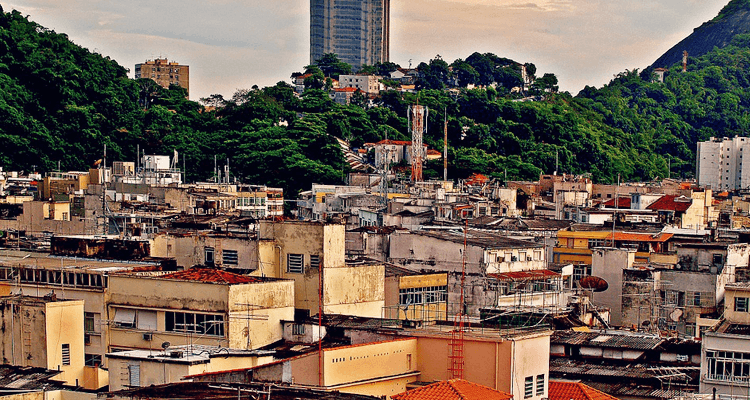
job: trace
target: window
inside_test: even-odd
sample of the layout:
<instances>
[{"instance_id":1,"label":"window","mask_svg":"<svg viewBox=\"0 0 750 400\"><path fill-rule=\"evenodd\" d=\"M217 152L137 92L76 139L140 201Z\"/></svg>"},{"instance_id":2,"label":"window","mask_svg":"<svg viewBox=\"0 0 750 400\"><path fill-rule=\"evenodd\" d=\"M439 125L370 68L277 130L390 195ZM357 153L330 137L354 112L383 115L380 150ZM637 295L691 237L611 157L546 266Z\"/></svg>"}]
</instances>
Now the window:
<instances>
[{"instance_id":1,"label":"window","mask_svg":"<svg viewBox=\"0 0 750 400\"><path fill-rule=\"evenodd\" d=\"M157 315L156 311L146 310L137 310L137 329L141 330L145 330L154 331L157 329Z\"/></svg>"},{"instance_id":2,"label":"window","mask_svg":"<svg viewBox=\"0 0 750 400\"><path fill-rule=\"evenodd\" d=\"M136 313L134 309L116 308L115 310L114 323L115 327L124 328L135 328L135 317Z\"/></svg>"},{"instance_id":3,"label":"window","mask_svg":"<svg viewBox=\"0 0 750 400\"><path fill-rule=\"evenodd\" d=\"M128 364L128 382L130 387L140 387L140 364Z\"/></svg>"},{"instance_id":4,"label":"window","mask_svg":"<svg viewBox=\"0 0 750 400\"><path fill-rule=\"evenodd\" d=\"M545 375L543 374L538 374L536 378L536 395L539 396L544 394L545 388Z\"/></svg>"},{"instance_id":5,"label":"window","mask_svg":"<svg viewBox=\"0 0 750 400\"><path fill-rule=\"evenodd\" d=\"M236 265L238 265L238 252L235 250L223 250L222 253L222 260L223 264Z\"/></svg>"},{"instance_id":6,"label":"window","mask_svg":"<svg viewBox=\"0 0 750 400\"><path fill-rule=\"evenodd\" d=\"M175 312L165 312L165 330L168 332L179 332L194 333L217 336L224 336L224 315L218 315L193 313Z\"/></svg>"},{"instance_id":7,"label":"window","mask_svg":"<svg viewBox=\"0 0 750 400\"><path fill-rule=\"evenodd\" d=\"M749 310L749 304L748 300L750 300L746 297L735 297L735 302L734 311L739 312L748 312Z\"/></svg>"},{"instance_id":8,"label":"window","mask_svg":"<svg viewBox=\"0 0 750 400\"><path fill-rule=\"evenodd\" d=\"M693 297L689 298L688 305L691 306L695 306L700 307L702 303L701 298L701 292L693 292L692 296Z\"/></svg>"},{"instance_id":9,"label":"window","mask_svg":"<svg viewBox=\"0 0 750 400\"><path fill-rule=\"evenodd\" d=\"M310 267L314 269L319 269L320 267L320 256L316 254L312 254L311 256L310 254Z\"/></svg>"},{"instance_id":10,"label":"window","mask_svg":"<svg viewBox=\"0 0 750 400\"><path fill-rule=\"evenodd\" d=\"M61 345L62 355L62 365L70 365L71 361L70 360L70 345L68 344L63 344Z\"/></svg>"},{"instance_id":11,"label":"window","mask_svg":"<svg viewBox=\"0 0 750 400\"><path fill-rule=\"evenodd\" d=\"M750 353L726 351L706 350L707 375L707 379L734 382L747 382L750 378Z\"/></svg>"},{"instance_id":12,"label":"window","mask_svg":"<svg viewBox=\"0 0 750 400\"><path fill-rule=\"evenodd\" d=\"M409 288L399 289L399 299L400 305L429 304L443 302L447 301L447 286L430 286L432 287Z\"/></svg>"},{"instance_id":13,"label":"window","mask_svg":"<svg viewBox=\"0 0 750 400\"><path fill-rule=\"evenodd\" d=\"M85 354L85 364L86 366L95 367L102 365L102 356L98 354Z\"/></svg>"},{"instance_id":14,"label":"window","mask_svg":"<svg viewBox=\"0 0 750 400\"><path fill-rule=\"evenodd\" d=\"M85 333L96 333L96 315L95 313L85 312L84 315L84 329Z\"/></svg>"},{"instance_id":15,"label":"window","mask_svg":"<svg viewBox=\"0 0 750 400\"><path fill-rule=\"evenodd\" d=\"M303 254L287 254L287 272L292 273L304 273L303 258Z\"/></svg>"},{"instance_id":16,"label":"window","mask_svg":"<svg viewBox=\"0 0 750 400\"><path fill-rule=\"evenodd\" d=\"M305 325L301 324L293 324L292 327L292 334L295 335L304 335L305 333Z\"/></svg>"},{"instance_id":17,"label":"window","mask_svg":"<svg viewBox=\"0 0 750 400\"><path fill-rule=\"evenodd\" d=\"M530 376L525 378L524 385L524 398L530 398L533 396L534 390L534 383L533 376Z\"/></svg>"},{"instance_id":18,"label":"window","mask_svg":"<svg viewBox=\"0 0 750 400\"><path fill-rule=\"evenodd\" d=\"M210 264L214 264L214 248L212 247L206 247L204 250L205 260L205 264L209 265Z\"/></svg>"},{"instance_id":19,"label":"window","mask_svg":"<svg viewBox=\"0 0 750 400\"><path fill-rule=\"evenodd\" d=\"M713 264L719 264L717 265L723 264L723 255L721 254L713 254L712 256L712 260Z\"/></svg>"}]
</instances>

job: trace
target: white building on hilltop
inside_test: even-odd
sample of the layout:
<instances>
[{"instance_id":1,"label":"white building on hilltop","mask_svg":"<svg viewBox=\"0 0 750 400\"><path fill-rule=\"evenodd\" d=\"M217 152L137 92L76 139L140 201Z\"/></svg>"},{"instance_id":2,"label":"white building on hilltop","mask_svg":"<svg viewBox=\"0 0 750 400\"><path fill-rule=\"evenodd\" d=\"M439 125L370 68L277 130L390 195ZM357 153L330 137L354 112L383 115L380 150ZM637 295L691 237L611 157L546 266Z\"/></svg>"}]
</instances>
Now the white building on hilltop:
<instances>
[{"instance_id":1,"label":"white building on hilltop","mask_svg":"<svg viewBox=\"0 0 750 400\"><path fill-rule=\"evenodd\" d=\"M710 186L714 190L732 190L750 187L750 164L743 169L743 154L750 154L750 138L743 137L725 138L717 138L711 137L709 141L697 143L697 177L699 186Z\"/></svg>"}]
</instances>

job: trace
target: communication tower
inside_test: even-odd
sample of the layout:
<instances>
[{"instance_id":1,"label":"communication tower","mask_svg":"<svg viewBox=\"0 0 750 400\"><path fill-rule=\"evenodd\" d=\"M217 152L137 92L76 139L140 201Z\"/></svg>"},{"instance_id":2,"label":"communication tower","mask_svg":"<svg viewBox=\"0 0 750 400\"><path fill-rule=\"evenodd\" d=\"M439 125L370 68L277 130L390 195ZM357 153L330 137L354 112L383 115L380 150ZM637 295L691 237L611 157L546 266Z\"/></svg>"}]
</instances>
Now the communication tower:
<instances>
[{"instance_id":1,"label":"communication tower","mask_svg":"<svg viewBox=\"0 0 750 400\"><path fill-rule=\"evenodd\" d=\"M417 101L417 104L409 107L408 115L412 138L411 157L412 169L411 182L419 182L423 180L422 171L422 166L425 152L423 142L423 136L426 131L425 121L427 118L429 111L428 107L420 106Z\"/></svg>"}]
</instances>

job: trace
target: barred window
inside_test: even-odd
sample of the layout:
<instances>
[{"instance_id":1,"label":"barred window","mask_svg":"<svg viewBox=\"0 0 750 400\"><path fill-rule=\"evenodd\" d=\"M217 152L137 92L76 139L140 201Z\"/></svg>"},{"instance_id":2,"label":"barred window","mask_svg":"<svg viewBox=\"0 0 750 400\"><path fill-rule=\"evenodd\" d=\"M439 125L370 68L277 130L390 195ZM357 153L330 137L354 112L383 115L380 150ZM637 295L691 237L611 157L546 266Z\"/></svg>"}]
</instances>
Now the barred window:
<instances>
[{"instance_id":1,"label":"barred window","mask_svg":"<svg viewBox=\"0 0 750 400\"><path fill-rule=\"evenodd\" d=\"M433 286L429 287L413 288L399 289L399 300L401 305L414 304L429 304L443 302L447 301L448 294L447 293L447 286Z\"/></svg>"},{"instance_id":2,"label":"barred window","mask_svg":"<svg viewBox=\"0 0 750 400\"><path fill-rule=\"evenodd\" d=\"M316 269L320 268L320 256L316 254L312 254L311 256L310 254L310 267Z\"/></svg>"},{"instance_id":3,"label":"barred window","mask_svg":"<svg viewBox=\"0 0 750 400\"><path fill-rule=\"evenodd\" d=\"M223 250L222 253L222 260L223 264L234 265L238 265L238 254L237 250Z\"/></svg>"},{"instance_id":4,"label":"barred window","mask_svg":"<svg viewBox=\"0 0 750 400\"><path fill-rule=\"evenodd\" d=\"M745 297L735 297L735 304L734 311L739 312L748 312L749 308L749 298Z\"/></svg>"},{"instance_id":5,"label":"barred window","mask_svg":"<svg viewBox=\"0 0 750 400\"><path fill-rule=\"evenodd\" d=\"M530 398L533 396L534 390L534 383L533 376L529 376L525 378L524 385L524 398Z\"/></svg>"},{"instance_id":6,"label":"barred window","mask_svg":"<svg viewBox=\"0 0 750 400\"><path fill-rule=\"evenodd\" d=\"M536 378L536 395L542 395L544 394L545 382L545 375L543 374L538 374Z\"/></svg>"},{"instance_id":7,"label":"barred window","mask_svg":"<svg viewBox=\"0 0 750 400\"><path fill-rule=\"evenodd\" d=\"M303 273L304 271L303 258L303 254L287 254L287 272L292 273Z\"/></svg>"},{"instance_id":8,"label":"barred window","mask_svg":"<svg viewBox=\"0 0 750 400\"><path fill-rule=\"evenodd\" d=\"M62 365L69 365L71 364L70 355L70 344L63 344L61 345L62 359Z\"/></svg>"}]
</instances>

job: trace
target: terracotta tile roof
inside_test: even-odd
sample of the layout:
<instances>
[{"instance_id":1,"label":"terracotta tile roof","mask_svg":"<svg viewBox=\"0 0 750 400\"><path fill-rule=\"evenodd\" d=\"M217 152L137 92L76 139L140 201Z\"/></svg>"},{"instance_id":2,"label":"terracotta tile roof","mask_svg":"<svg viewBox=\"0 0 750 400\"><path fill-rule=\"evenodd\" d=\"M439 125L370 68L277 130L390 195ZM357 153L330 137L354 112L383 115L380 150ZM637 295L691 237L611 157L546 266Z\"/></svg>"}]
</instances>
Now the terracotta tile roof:
<instances>
[{"instance_id":1,"label":"terracotta tile roof","mask_svg":"<svg viewBox=\"0 0 750 400\"><path fill-rule=\"evenodd\" d=\"M610 199L602 204L606 207L613 207L617 206L617 208L627 208L627 209L631 208L631 198L629 197L619 197L618 199ZM617 205L615 202L617 200Z\"/></svg>"},{"instance_id":2,"label":"terracotta tile roof","mask_svg":"<svg viewBox=\"0 0 750 400\"><path fill-rule=\"evenodd\" d=\"M205 282L210 283L215 283L238 284L264 282L260 278L242 275L229 272L213 268L196 267L190 269L162 276L159 278L168 279Z\"/></svg>"},{"instance_id":3,"label":"terracotta tile roof","mask_svg":"<svg viewBox=\"0 0 750 400\"><path fill-rule=\"evenodd\" d=\"M548 396L549 400L618 400L617 398L581 383L577 382L549 381Z\"/></svg>"},{"instance_id":4,"label":"terracotta tile roof","mask_svg":"<svg viewBox=\"0 0 750 400\"><path fill-rule=\"evenodd\" d=\"M692 205L692 199L682 196L678 197L674 195L665 195L647 207L647 209L654 210L671 210L675 211L684 212Z\"/></svg>"},{"instance_id":5,"label":"terracotta tile roof","mask_svg":"<svg viewBox=\"0 0 750 400\"><path fill-rule=\"evenodd\" d=\"M332 89L336 92L355 92L360 90L354 87L345 87L343 88L338 88Z\"/></svg>"},{"instance_id":6,"label":"terracotta tile roof","mask_svg":"<svg viewBox=\"0 0 750 400\"><path fill-rule=\"evenodd\" d=\"M657 233L659 234L641 233L615 232L614 236L616 241L646 242L665 242L670 239L675 235L671 233ZM606 237L607 241L612 239L612 235L611 233Z\"/></svg>"},{"instance_id":7,"label":"terracotta tile roof","mask_svg":"<svg viewBox=\"0 0 750 400\"><path fill-rule=\"evenodd\" d=\"M391 139L387 140L382 140L376 143L376 145L385 144L395 145L399 145L410 146L413 142L409 141L389 140Z\"/></svg>"},{"instance_id":8,"label":"terracotta tile roof","mask_svg":"<svg viewBox=\"0 0 750 400\"><path fill-rule=\"evenodd\" d=\"M519 271L511 272L499 273L487 274L489 276L502 281L516 281L539 280L546 280L550 278L559 277L561 274L545 269L540 270Z\"/></svg>"},{"instance_id":9,"label":"terracotta tile roof","mask_svg":"<svg viewBox=\"0 0 750 400\"><path fill-rule=\"evenodd\" d=\"M451 380L438 382L419 388L411 390L390 397L396 400L450 400L454 399L467 400L510 400L513 396L510 394L464 380L460 379L455 379Z\"/></svg>"}]
</instances>

